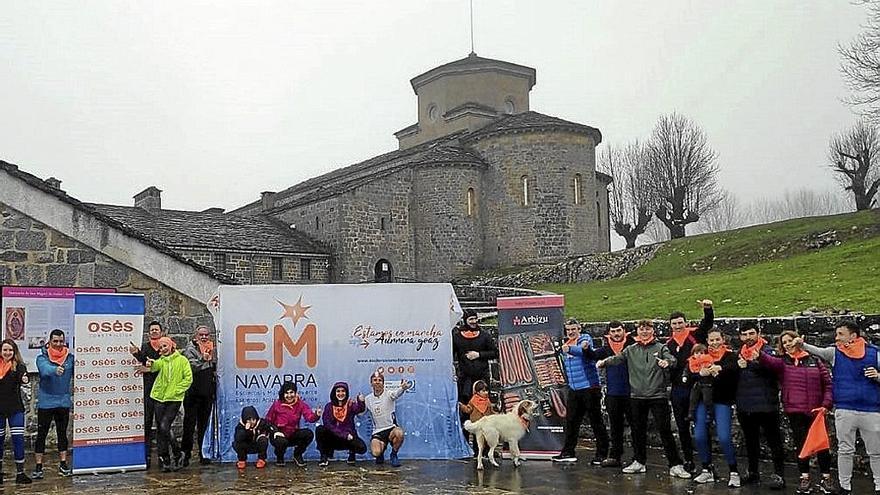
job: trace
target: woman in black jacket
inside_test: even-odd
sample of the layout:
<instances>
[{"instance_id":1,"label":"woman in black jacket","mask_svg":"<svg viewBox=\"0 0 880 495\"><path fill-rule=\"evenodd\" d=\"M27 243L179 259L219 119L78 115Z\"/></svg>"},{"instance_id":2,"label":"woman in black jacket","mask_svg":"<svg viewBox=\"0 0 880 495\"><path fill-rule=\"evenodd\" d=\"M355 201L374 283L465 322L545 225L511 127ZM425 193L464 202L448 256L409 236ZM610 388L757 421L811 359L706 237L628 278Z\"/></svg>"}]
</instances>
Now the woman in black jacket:
<instances>
[{"instance_id":1,"label":"woman in black jacket","mask_svg":"<svg viewBox=\"0 0 880 495\"><path fill-rule=\"evenodd\" d=\"M25 453L24 448L25 411L21 396L21 386L29 382L26 366L15 342L10 339L4 339L0 345L0 463L2 463L3 451L5 444L5 433L8 421L9 430L12 440L16 470L16 484L28 484L32 481L24 472ZM2 464L0 464L0 471L2 471ZM2 477L0 477L0 484L2 484Z\"/></svg>"},{"instance_id":2,"label":"woman in black jacket","mask_svg":"<svg viewBox=\"0 0 880 495\"><path fill-rule=\"evenodd\" d=\"M457 378L459 403L468 403L472 395L474 382L482 380L490 384L490 378L488 361L497 358L498 352L496 342L489 332L481 330L476 313L472 310L466 310L464 316L465 324L454 331L452 340L453 346L453 357L458 363L458 374Z\"/></svg>"}]
</instances>

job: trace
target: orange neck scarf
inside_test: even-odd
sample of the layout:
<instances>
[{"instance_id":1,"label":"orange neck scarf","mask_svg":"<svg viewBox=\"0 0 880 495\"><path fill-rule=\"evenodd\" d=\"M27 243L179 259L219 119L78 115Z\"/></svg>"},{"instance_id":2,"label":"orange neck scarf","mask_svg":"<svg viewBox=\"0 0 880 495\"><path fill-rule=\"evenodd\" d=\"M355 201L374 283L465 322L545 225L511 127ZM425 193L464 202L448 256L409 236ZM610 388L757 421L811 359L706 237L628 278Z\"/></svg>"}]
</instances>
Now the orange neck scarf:
<instances>
[{"instance_id":1,"label":"orange neck scarf","mask_svg":"<svg viewBox=\"0 0 880 495\"><path fill-rule=\"evenodd\" d=\"M209 340L204 342L197 340L196 342L199 347L201 353L204 354L208 352L213 352L214 348L214 342Z\"/></svg>"},{"instance_id":2,"label":"orange neck scarf","mask_svg":"<svg viewBox=\"0 0 880 495\"><path fill-rule=\"evenodd\" d=\"M12 368L13 361L7 361L4 359L0 359L0 379L3 379Z\"/></svg>"},{"instance_id":3,"label":"orange neck scarf","mask_svg":"<svg viewBox=\"0 0 880 495\"><path fill-rule=\"evenodd\" d=\"M486 414L490 407L491 403L488 397L483 397L478 394L472 396L470 402L471 406L484 415Z\"/></svg>"},{"instance_id":4,"label":"orange neck scarf","mask_svg":"<svg viewBox=\"0 0 880 495\"><path fill-rule=\"evenodd\" d=\"M154 351L158 351L159 349L159 340L163 337L159 337L154 339L152 338L149 339L149 343L151 347L152 347Z\"/></svg>"},{"instance_id":5,"label":"orange neck scarf","mask_svg":"<svg viewBox=\"0 0 880 495\"><path fill-rule=\"evenodd\" d=\"M859 337L848 344L837 344L836 346L839 351L851 359L861 359L865 356L866 348L866 342L863 337Z\"/></svg>"},{"instance_id":6,"label":"orange neck scarf","mask_svg":"<svg viewBox=\"0 0 880 495\"><path fill-rule=\"evenodd\" d=\"M759 336L755 342L755 343L749 346L743 345L740 350L740 356L745 360L751 360L757 357L759 352L763 349L766 344L766 340L762 337Z\"/></svg>"},{"instance_id":7,"label":"orange neck scarf","mask_svg":"<svg viewBox=\"0 0 880 495\"><path fill-rule=\"evenodd\" d=\"M609 346L614 354L617 355L621 352L626 345L627 339L628 334L625 334L623 338L620 342L616 342L610 338L608 338L608 342Z\"/></svg>"},{"instance_id":8,"label":"orange neck scarf","mask_svg":"<svg viewBox=\"0 0 880 495\"><path fill-rule=\"evenodd\" d=\"M578 337L574 337L576 338L566 340L565 345L567 345L570 347L577 346L577 343Z\"/></svg>"},{"instance_id":9,"label":"orange neck scarf","mask_svg":"<svg viewBox=\"0 0 880 495\"><path fill-rule=\"evenodd\" d=\"M691 372L698 373L702 369L707 366L713 365L715 361L712 356L707 353L705 354L697 355L693 355L688 358L688 366Z\"/></svg>"},{"instance_id":10,"label":"orange neck scarf","mask_svg":"<svg viewBox=\"0 0 880 495\"><path fill-rule=\"evenodd\" d=\"M646 339L642 339L640 336L636 336L634 340L639 344L645 346L646 346L650 344L655 341L655 337L652 333L652 335Z\"/></svg>"},{"instance_id":11,"label":"orange neck scarf","mask_svg":"<svg viewBox=\"0 0 880 495\"><path fill-rule=\"evenodd\" d=\"M50 346L47 350L49 361L61 367L64 363L69 353L69 348L65 346L62 350L56 350Z\"/></svg>"},{"instance_id":12,"label":"orange neck scarf","mask_svg":"<svg viewBox=\"0 0 880 495\"><path fill-rule=\"evenodd\" d=\"M799 364L800 360L809 355L807 352L801 349L798 349L794 351L796 352L790 353L786 353L793 359L795 367Z\"/></svg>"},{"instance_id":13,"label":"orange neck scarf","mask_svg":"<svg viewBox=\"0 0 880 495\"><path fill-rule=\"evenodd\" d=\"M469 330L464 330L464 329L460 332L463 338L470 339L476 338L480 334L480 330L479 329Z\"/></svg>"},{"instance_id":14,"label":"orange neck scarf","mask_svg":"<svg viewBox=\"0 0 880 495\"><path fill-rule=\"evenodd\" d=\"M715 349L709 348L708 355L711 356L713 363L719 361L729 350L727 345L723 344Z\"/></svg>"},{"instance_id":15,"label":"orange neck scarf","mask_svg":"<svg viewBox=\"0 0 880 495\"><path fill-rule=\"evenodd\" d=\"M673 331L671 335L671 339L676 342L677 346L681 347L690 335L694 328L695 327L685 327L684 329L677 331Z\"/></svg>"},{"instance_id":16,"label":"orange neck scarf","mask_svg":"<svg viewBox=\"0 0 880 495\"><path fill-rule=\"evenodd\" d=\"M349 402L347 400L343 406L337 406L333 405L332 410L334 418L341 423L345 421L347 414Z\"/></svg>"}]
</instances>

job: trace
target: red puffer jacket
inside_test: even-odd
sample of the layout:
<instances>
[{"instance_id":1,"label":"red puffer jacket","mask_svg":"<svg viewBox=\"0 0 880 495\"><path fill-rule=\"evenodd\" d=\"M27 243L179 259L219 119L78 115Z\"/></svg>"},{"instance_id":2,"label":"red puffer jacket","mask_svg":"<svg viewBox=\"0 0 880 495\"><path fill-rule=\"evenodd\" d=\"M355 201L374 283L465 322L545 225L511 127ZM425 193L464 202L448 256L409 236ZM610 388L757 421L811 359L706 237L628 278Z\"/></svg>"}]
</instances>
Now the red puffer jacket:
<instances>
[{"instance_id":1,"label":"red puffer jacket","mask_svg":"<svg viewBox=\"0 0 880 495\"><path fill-rule=\"evenodd\" d=\"M760 364L773 371L779 378L782 388L782 400L785 413L810 413L814 408L823 407L830 410L832 406L832 384L830 375L825 365L815 356L809 355L797 360L787 354L780 358L761 353L758 358Z\"/></svg>"}]
</instances>

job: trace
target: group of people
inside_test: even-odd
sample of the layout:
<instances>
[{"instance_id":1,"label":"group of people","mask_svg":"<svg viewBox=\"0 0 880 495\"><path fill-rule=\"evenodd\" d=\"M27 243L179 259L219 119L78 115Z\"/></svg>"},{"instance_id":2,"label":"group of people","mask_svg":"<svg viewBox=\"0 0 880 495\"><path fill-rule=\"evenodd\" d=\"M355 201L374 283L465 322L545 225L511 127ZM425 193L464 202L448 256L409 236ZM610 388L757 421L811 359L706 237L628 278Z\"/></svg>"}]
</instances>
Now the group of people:
<instances>
[{"instance_id":1,"label":"group of people","mask_svg":"<svg viewBox=\"0 0 880 495\"><path fill-rule=\"evenodd\" d=\"M330 390L329 402L322 408L313 409L299 396L296 383L286 382L281 385L277 399L270 407L264 417L260 418L255 407L246 405L242 410L239 423L236 427L232 446L237 455L237 469L245 469L249 453L257 455L256 468L261 469L266 466L268 447L273 446L277 466L284 466L286 450L293 446L293 462L298 466L306 466L303 454L310 443L315 439L320 456L319 467L328 466L336 451L348 451L347 463L351 465L356 462L356 456L366 453L367 445L358 435L354 417L367 411L371 414L373 430L370 440L370 450L377 464L384 464L384 453L391 447L389 459L391 465L398 468L401 464L398 454L405 437L404 430L396 423L395 404L411 386L411 382L402 379L397 390L386 390L384 374L376 370L370 377L372 393L367 396L360 394L351 399L348 383L336 382ZM315 423L320 420L321 425L317 426L314 433L309 429L301 427L301 421Z\"/></svg>"},{"instance_id":2,"label":"group of people","mask_svg":"<svg viewBox=\"0 0 880 495\"><path fill-rule=\"evenodd\" d=\"M738 330L740 349L729 348L728 337L715 325L712 301L702 299L703 318L698 327L688 327L684 313L676 312L670 315L671 336L663 343L656 338L652 320L639 320L635 336L630 336L621 322L613 321L607 326L606 345L597 348L575 319L568 320L565 326L567 341L561 348L569 385L564 445L560 454L552 459L558 462L576 462L575 448L582 420L587 416L597 442L592 465L619 467L627 474L646 473L648 426L649 413L662 443L671 477L692 478L699 484L716 482L711 446L710 431L712 424L728 470L728 487L762 483L759 465L762 438L769 448L774 471L764 480L770 489L780 490L785 487L781 408L799 451L815 418L833 409L837 443L838 488L831 474L832 457L826 447L815 453L820 475L817 481L811 478L809 455L798 459L799 482L796 493L811 493L815 485L822 493L850 494L856 433L863 439L870 462L876 494L880 492L880 351L862 337L860 328L852 321L840 321L835 330L835 346L822 348L805 343L795 331L785 330L778 338L775 348L764 339L756 323L743 323ZM742 472L738 464L732 429L735 412L746 448L747 471ZM624 466L622 462L625 423L630 425L634 459ZM605 369L605 405L610 425L610 443L601 412L602 390L597 370ZM678 435L677 443L669 419L675 418ZM694 464L694 448L700 467Z\"/></svg>"}]
</instances>

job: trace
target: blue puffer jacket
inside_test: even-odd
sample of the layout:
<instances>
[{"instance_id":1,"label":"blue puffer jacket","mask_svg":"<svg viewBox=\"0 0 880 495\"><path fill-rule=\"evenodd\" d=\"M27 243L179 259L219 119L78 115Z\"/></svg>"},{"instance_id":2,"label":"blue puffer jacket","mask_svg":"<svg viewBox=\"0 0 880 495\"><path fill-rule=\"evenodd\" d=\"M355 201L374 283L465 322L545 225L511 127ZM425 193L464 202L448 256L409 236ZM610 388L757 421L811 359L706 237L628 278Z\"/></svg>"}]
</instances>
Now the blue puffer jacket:
<instances>
[{"instance_id":1,"label":"blue puffer jacket","mask_svg":"<svg viewBox=\"0 0 880 495\"><path fill-rule=\"evenodd\" d=\"M736 403L738 411L753 413L758 412L771 412L779 410L779 390L777 377L772 371L762 366L756 361L749 361L746 368L740 370L738 387L736 393ZM761 351L772 356L774 355L772 347L765 345Z\"/></svg>"},{"instance_id":2,"label":"blue puffer jacket","mask_svg":"<svg viewBox=\"0 0 880 495\"><path fill-rule=\"evenodd\" d=\"M71 393L71 385L74 369L74 354L69 352L64 363L64 373L58 376L56 372L58 365L49 360L47 349L43 347L41 354L36 358L36 363L40 377L37 398L37 409L72 408Z\"/></svg>"},{"instance_id":3,"label":"blue puffer jacket","mask_svg":"<svg viewBox=\"0 0 880 495\"><path fill-rule=\"evenodd\" d=\"M578 338L576 346L570 346L568 353L562 353L564 360L564 365L570 388L573 390L580 390L600 386L598 371L596 367L596 362L585 357L581 346L586 342L591 349L593 347L592 338L586 334L581 334Z\"/></svg>"}]
</instances>

